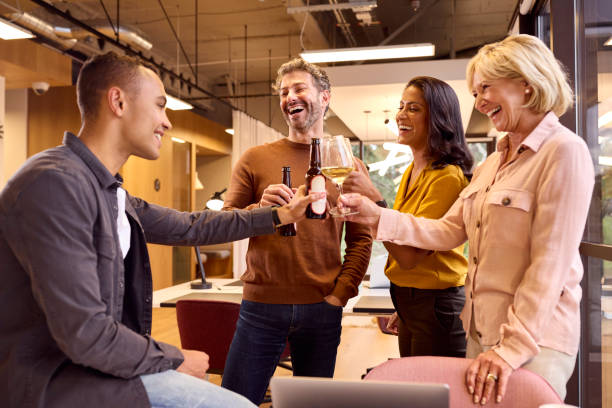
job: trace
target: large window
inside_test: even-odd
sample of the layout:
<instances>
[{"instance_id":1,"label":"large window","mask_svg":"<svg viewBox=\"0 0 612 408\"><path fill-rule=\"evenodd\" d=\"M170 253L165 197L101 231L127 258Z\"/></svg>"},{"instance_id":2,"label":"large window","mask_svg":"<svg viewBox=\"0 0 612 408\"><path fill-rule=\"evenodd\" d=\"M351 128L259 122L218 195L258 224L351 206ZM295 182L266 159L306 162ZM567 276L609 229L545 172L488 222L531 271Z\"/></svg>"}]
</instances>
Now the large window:
<instances>
[{"instance_id":1,"label":"large window","mask_svg":"<svg viewBox=\"0 0 612 408\"><path fill-rule=\"evenodd\" d=\"M369 175L374 184L381 193L390 207L392 207L403 175L411 163L413 158L411 150L408 146L400 145L396 143L384 142L376 142L363 144L363 160L367 165L369 169ZM490 152L494 151L495 138L487 137L468 139L468 147L474 159L474 168L482 163ZM380 241L373 242L372 259L382 256L387 256L388 252ZM353 144L353 154L357 157L359 157L360 144ZM466 242L464 253L467 257L468 246Z\"/></svg>"},{"instance_id":2,"label":"large window","mask_svg":"<svg viewBox=\"0 0 612 408\"><path fill-rule=\"evenodd\" d=\"M387 142L378 142L374 143L365 143L363 147L363 161L368 165L371 179L390 207L392 207L404 172L408 167L412 161L412 153L410 147ZM384 246L381 242L374 241L372 251L372 259L382 256L386 257L388 253ZM353 144L353 154L359 158L359 144Z\"/></svg>"},{"instance_id":3,"label":"large window","mask_svg":"<svg viewBox=\"0 0 612 408\"><path fill-rule=\"evenodd\" d=\"M612 407L612 261L612 186L612 2L608 0L554 0L543 11L543 18L538 20L542 26L536 31L545 41L549 38L555 55L566 65L576 91L576 108L562 117L562 123L576 131L586 142L590 150L595 168L595 185L581 252L583 256L584 276L582 281L583 295L581 306L581 341L578 365L574 379L575 390L580 390L572 394L572 381L568 386L568 403L588 407Z\"/></svg>"},{"instance_id":4,"label":"large window","mask_svg":"<svg viewBox=\"0 0 612 408\"><path fill-rule=\"evenodd\" d=\"M612 3L608 0L592 0L583 2L584 24L584 41L582 52L586 57L581 68L579 101L581 104L579 112L584 127L583 132L590 149L596 169L596 181L587 231L587 241L599 244L612 245ZM588 406L612 407L612 307L612 264L610 254L601 253L601 257L595 256L586 257L588 277L592 279L587 282L583 305L587 310L585 323L590 330L583 342L588 359L583 358L586 376L582 379L595 386L601 384L601 404L593 403Z\"/></svg>"}]
</instances>

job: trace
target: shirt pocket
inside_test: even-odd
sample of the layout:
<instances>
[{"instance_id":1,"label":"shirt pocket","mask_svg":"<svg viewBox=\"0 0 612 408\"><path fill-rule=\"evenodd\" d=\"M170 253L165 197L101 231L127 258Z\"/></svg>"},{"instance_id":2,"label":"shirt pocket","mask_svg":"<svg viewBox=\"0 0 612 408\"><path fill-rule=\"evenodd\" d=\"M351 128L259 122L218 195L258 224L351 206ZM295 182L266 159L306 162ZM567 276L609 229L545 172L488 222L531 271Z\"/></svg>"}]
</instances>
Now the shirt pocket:
<instances>
[{"instance_id":1,"label":"shirt pocket","mask_svg":"<svg viewBox=\"0 0 612 408\"><path fill-rule=\"evenodd\" d=\"M114 240L112 236L99 234L94 236L94 245L99 259L100 258L101 257L107 259L114 260L116 251ZM100 259L98 261L100 264Z\"/></svg>"},{"instance_id":2,"label":"shirt pocket","mask_svg":"<svg viewBox=\"0 0 612 408\"><path fill-rule=\"evenodd\" d=\"M114 289L114 281L116 273L114 265L116 254L116 246L114 238L108 235L94 235L94 244L97 255L97 269L99 280L100 295L103 302L109 307L111 306Z\"/></svg>"},{"instance_id":3,"label":"shirt pocket","mask_svg":"<svg viewBox=\"0 0 612 408\"><path fill-rule=\"evenodd\" d=\"M533 201L533 195L530 191L514 189L502 189L504 190L491 191L488 196L486 202L488 204L496 205L512 209L517 209L527 213L531 212Z\"/></svg>"},{"instance_id":4,"label":"shirt pocket","mask_svg":"<svg viewBox=\"0 0 612 408\"><path fill-rule=\"evenodd\" d=\"M534 194L529 191L517 189L502 189L491 191L488 195L485 202L489 213L488 218L490 225L489 231L495 234L496 239L503 241L503 245L520 246L526 246L529 242L530 228L534 203Z\"/></svg>"},{"instance_id":5,"label":"shirt pocket","mask_svg":"<svg viewBox=\"0 0 612 408\"><path fill-rule=\"evenodd\" d=\"M474 185L470 184L461 191L459 195L463 202L462 217L463 217L464 225L470 227L473 216L475 201L477 194L483 187L478 185Z\"/></svg>"}]
</instances>

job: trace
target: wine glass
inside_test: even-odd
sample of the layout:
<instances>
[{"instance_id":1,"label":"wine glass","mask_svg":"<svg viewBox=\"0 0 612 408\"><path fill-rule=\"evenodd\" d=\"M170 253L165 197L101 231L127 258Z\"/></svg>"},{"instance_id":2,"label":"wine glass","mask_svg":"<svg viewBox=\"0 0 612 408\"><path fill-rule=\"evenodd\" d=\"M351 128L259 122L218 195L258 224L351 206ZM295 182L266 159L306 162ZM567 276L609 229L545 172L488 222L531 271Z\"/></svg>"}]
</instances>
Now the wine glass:
<instances>
[{"instance_id":1,"label":"wine glass","mask_svg":"<svg viewBox=\"0 0 612 408\"><path fill-rule=\"evenodd\" d=\"M342 194L342 184L353 169L353 156L350 141L342 135L336 135L338 136L326 137L321 140L321 162L323 174L335 182L338 186L340 194ZM335 217L341 217L358 213L346 207L340 208L337 205L330 210L330 214Z\"/></svg>"}]
</instances>

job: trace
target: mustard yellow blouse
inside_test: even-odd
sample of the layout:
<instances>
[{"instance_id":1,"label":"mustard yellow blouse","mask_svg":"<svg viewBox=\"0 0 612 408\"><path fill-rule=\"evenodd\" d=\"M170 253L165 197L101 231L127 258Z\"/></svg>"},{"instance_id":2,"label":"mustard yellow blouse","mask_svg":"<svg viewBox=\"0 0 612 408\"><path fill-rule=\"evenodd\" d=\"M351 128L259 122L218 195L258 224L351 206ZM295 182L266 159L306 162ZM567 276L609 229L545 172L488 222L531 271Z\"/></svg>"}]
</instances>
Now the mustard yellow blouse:
<instances>
[{"instance_id":1,"label":"mustard yellow blouse","mask_svg":"<svg viewBox=\"0 0 612 408\"><path fill-rule=\"evenodd\" d=\"M408 186L413 168L413 164L404 172L395 200L393 208L404 213L409 213L419 217L434 219L441 218L458 198L459 194L468 183L460 167L451 164L441 169L433 169L429 162L409 191ZM394 258L390 254L385 269L385 274L395 285L405 287L413 287L423 289L442 289L450 287L464 285L465 278L467 273L467 261L463 255L464 243L451 251L436 252L426 257L412 269L402 269Z\"/></svg>"}]
</instances>

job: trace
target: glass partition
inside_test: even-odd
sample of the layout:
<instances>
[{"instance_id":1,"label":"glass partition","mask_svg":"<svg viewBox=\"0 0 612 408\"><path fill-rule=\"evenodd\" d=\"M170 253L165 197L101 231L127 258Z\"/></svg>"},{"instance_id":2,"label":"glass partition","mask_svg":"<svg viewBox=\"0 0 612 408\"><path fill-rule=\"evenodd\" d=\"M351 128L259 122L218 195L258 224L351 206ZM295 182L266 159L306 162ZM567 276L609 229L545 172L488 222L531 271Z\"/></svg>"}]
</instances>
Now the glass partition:
<instances>
[{"instance_id":1,"label":"glass partition","mask_svg":"<svg viewBox=\"0 0 612 408\"><path fill-rule=\"evenodd\" d=\"M582 311L582 331L579 378L580 386L580 405L584 407L612 407L612 214L612 3L608 0L582 0L574 3L575 9L552 11L553 46L563 30L554 31L557 17L564 18L575 16L576 34L575 76L577 133L587 142L595 168L595 185L583 243L581 249L585 273L582 283L583 288ZM566 47L558 47L562 56ZM552 1L551 6L558 6Z\"/></svg>"},{"instance_id":2,"label":"glass partition","mask_svg":"<svg viewBox=\"0 0 612 408\"><path fill-rule=\"evenodd\" d=\"M590 149L596 169L596 183L593 196L587 236L589 243L612 245L612 3L606 0L584 1L584 52L586 56L583 68L584 82L581 87L583 94L579 96L584 105L582 111L585 128L584 134ZM587 315L587 324L589 328L587 374L584 379L590 383L601 384L601 403L597 404L599 398L588 406L612 407L612 315L612 258L604 253L597 256L590 256L586 259L588 273L596 283L586 286L585 305L592 312ZM603 246L599 249L612 250Z\"/></svg>"}]
</instances>

